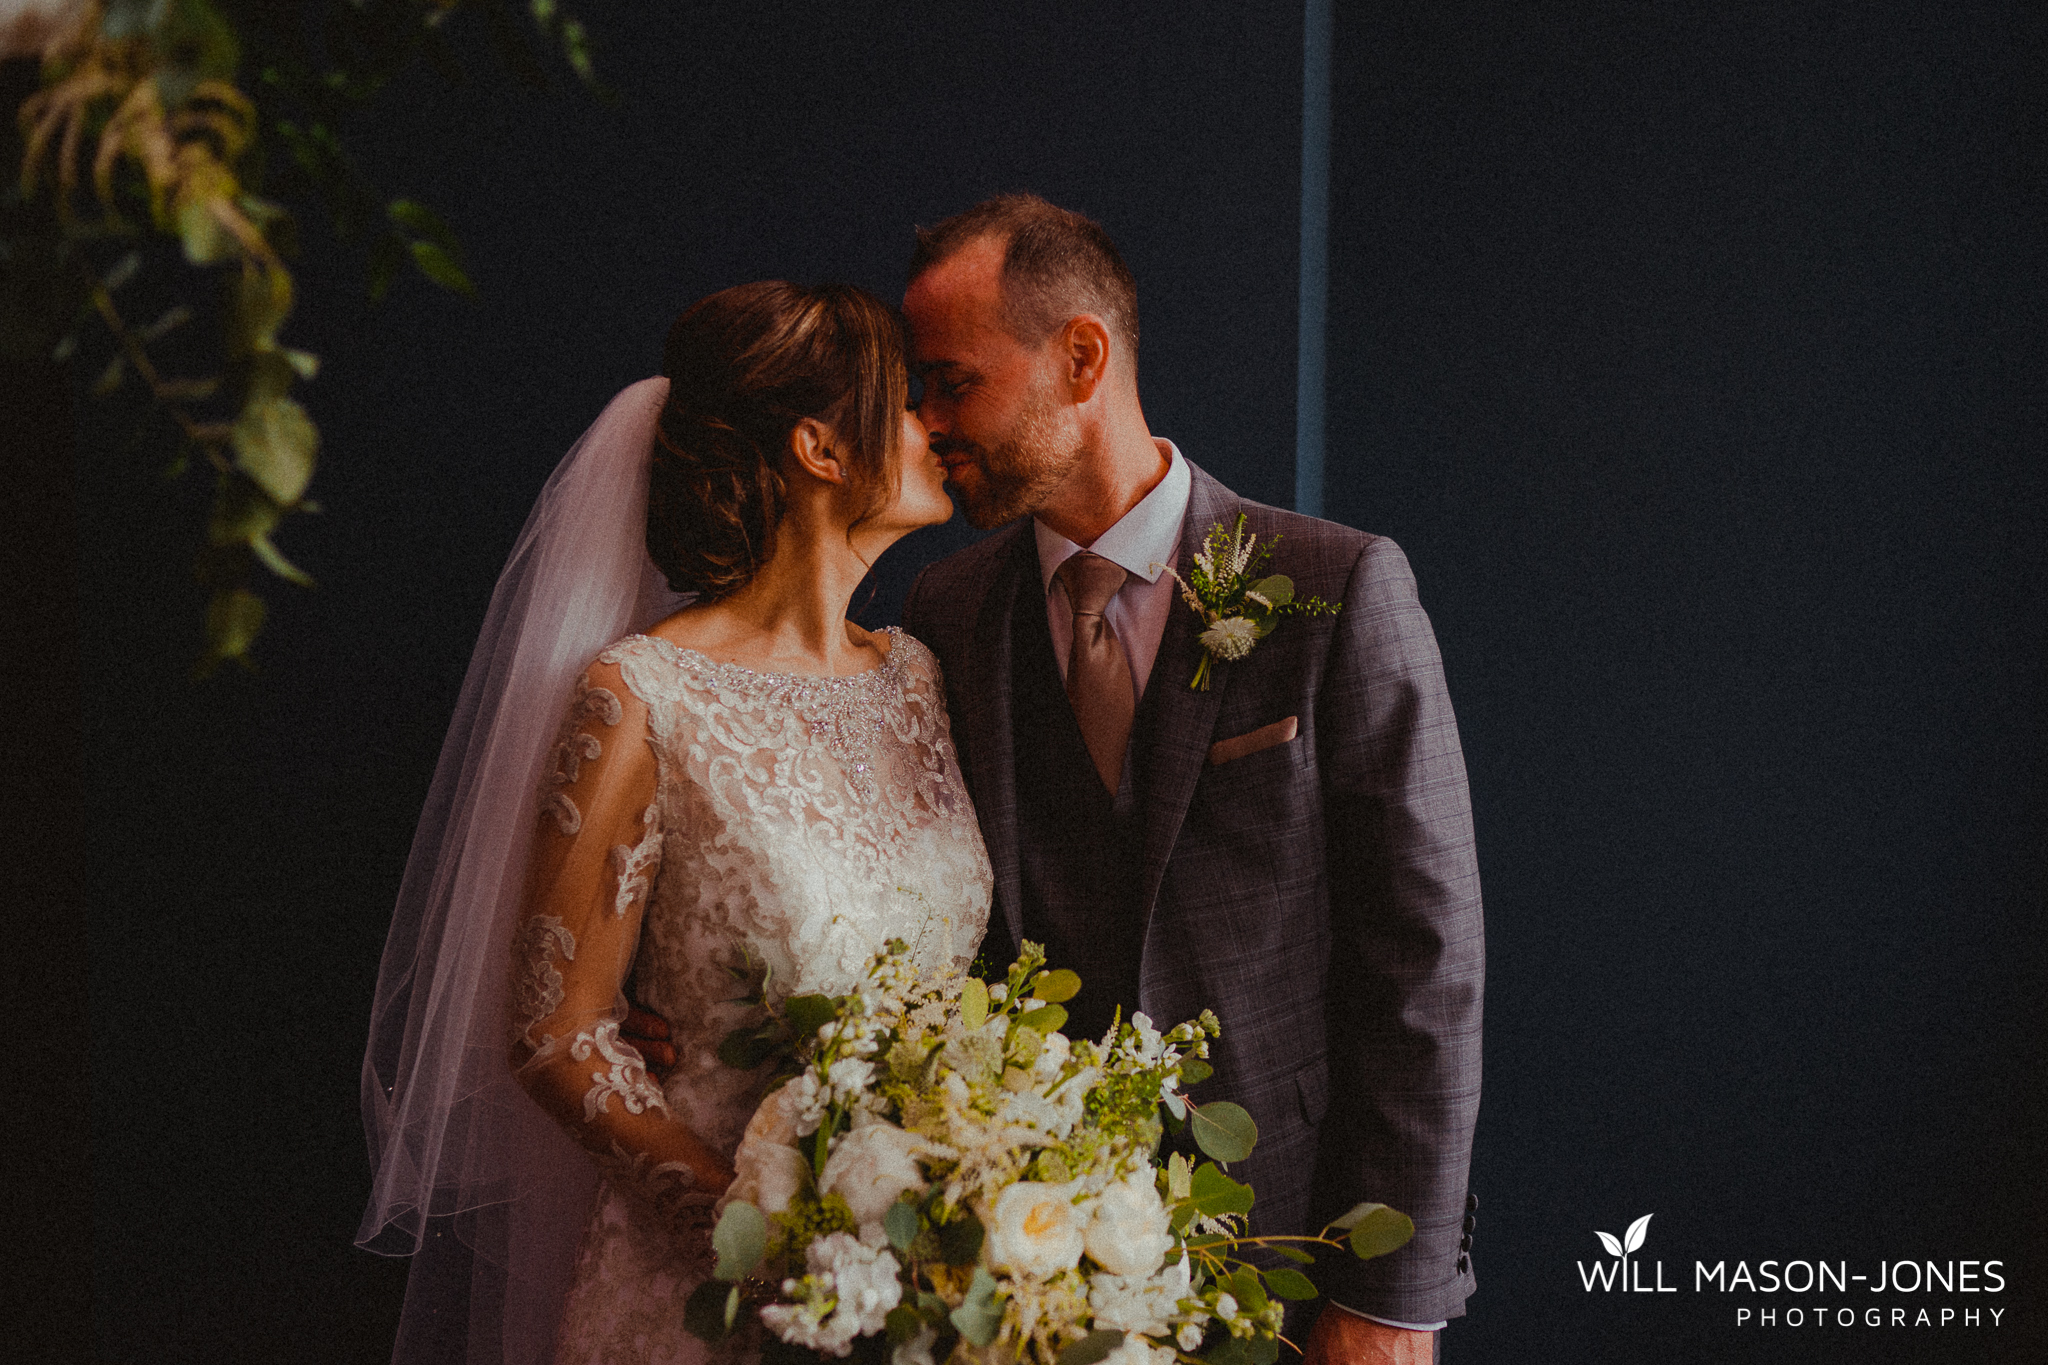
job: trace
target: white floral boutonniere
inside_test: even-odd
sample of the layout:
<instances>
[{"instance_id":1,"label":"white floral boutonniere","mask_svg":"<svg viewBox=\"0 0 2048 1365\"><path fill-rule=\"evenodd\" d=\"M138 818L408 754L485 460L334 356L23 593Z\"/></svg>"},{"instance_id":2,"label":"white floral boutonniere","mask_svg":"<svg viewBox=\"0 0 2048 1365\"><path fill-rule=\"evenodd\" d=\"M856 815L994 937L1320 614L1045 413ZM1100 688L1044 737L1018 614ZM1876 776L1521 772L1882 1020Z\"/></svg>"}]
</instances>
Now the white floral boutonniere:
<instances>
[{"instance_id":1,"label":"white floral boutonniere","mask_svg":"<svg viewBox=\"0 0 2048 1365\"><path fill-rule=\"evenodd\" d=\"M1186 579L1169 566L1159 565L1180 583L1182 598L1207 626L1198 639L1205 650L1189 686L1194 690L1208 690L1213 660L1238 661L1249 654L1256 642L1272 632L1284 615L1334 615L1343 604L1326 602L1316 597L1295 601L1292 579L1280 574L1258 577L1280 538L1276 537L1262 549L1256 547L1257 535L1245 535L1245 516L1240 514L1233 529L1227 530L1219 523L1211 527Z\"/></svg>"}]
</instances>

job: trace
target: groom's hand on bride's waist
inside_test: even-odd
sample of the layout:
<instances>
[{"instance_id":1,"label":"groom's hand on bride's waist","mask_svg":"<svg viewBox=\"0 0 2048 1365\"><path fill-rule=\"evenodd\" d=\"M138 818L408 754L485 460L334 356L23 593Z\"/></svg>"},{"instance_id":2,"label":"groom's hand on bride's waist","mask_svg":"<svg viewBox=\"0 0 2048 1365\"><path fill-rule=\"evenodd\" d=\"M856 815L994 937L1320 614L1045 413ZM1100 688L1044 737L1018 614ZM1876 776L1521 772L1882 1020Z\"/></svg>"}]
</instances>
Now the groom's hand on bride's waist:
<instances>
[{"instance_id":1,"label":"groom's hand on bride's waist","mask_svg":"<svg viewBox=\"0 0 2048 1365\"><path fill-rule=\"evenodd\" d=\"M627 1012L621 1023L620 1038L640 1052L650 1074L658 1080L664 1080L676 1064L676 1055L671 1039L671 1029L667 1022L658 1015L644 1009L629 999Z\"/></svg>"}]
</instances>

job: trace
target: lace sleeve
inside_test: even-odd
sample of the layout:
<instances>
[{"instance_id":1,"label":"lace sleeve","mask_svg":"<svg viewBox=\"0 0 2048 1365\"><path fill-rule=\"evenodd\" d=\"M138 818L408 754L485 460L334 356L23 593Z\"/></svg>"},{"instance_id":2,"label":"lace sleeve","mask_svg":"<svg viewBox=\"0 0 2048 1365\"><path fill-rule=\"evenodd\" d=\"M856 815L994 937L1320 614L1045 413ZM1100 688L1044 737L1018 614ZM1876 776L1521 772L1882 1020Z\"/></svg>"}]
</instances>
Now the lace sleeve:
<instances>
[{"instance_id":1,"label":"lace sleeve","mask_svg":"<svg viewBox=\"0 0 2048 1365\"><path fill-rule=\"evenodd\" d=\"M638 1051L618 1037L625 1006L621 987L635 955L646 897L659 868L658 761L650 744L647 708L622 682L616 666L599 662L578 682L538 796L540 827L512 951L512 1064L525 1090L594 1154L613 1181L637 1194L679 1238L702 1238L712 1204L731 1178L725 1163L673 1116Z\"/></svg>"}]
</instances>

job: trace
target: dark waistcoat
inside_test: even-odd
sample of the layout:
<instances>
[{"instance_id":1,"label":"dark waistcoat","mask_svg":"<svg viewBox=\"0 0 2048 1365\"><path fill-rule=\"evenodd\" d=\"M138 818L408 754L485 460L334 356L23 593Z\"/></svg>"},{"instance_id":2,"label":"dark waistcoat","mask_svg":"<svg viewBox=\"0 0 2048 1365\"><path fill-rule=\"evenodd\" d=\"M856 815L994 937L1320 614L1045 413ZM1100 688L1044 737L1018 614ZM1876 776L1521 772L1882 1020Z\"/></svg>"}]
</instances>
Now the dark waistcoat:
<instances>
[{"instance_id":1,"label":"dark waistcoat","mask_svg":"<svg viewBox=\"0 0 2048 1365\"><path fill-rule=\"evenodd\" d=\"M1083 980L1083 991L1067 1004L1069 1037L1099 1039L1119 1007L1126 1020L1138 1006L1144 917L1139 906L1143 830L1128 751L1118 794L1108 794L1087 751L1058 670L1038 575L1025 575L1013 615L1012 714L1023 930L1025 937L1045 944L1049 965L1073 969Z\"/></svg>"}]
</instances>

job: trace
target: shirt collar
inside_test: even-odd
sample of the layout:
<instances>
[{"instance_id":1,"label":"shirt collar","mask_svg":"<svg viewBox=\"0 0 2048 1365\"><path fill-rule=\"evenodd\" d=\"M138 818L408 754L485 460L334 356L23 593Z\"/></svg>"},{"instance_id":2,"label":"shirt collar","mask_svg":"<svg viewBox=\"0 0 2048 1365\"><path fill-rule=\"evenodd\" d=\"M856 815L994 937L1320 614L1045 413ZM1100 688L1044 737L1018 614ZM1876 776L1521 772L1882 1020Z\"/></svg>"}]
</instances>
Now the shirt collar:
<instances>
[{"instance_id":1,"label":"shirt collar","mask_svg":"<svg viewBox=\"0 0 2048 1365\"><path fill-rule=\"evenodd\" d=\"M1123 567L1133 578L1152 584L1176 555L1192 485L1191 469L1173 442L1161 439L1170 459L1169 470L1156 486L1088 547L1080 546L1034 519L1033 525L1044 587L1049 593L1056 570L1073 554L1085 548Z\"/></svg>"}]
</instances>

